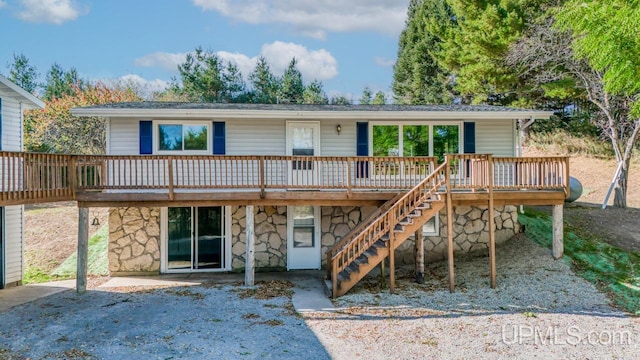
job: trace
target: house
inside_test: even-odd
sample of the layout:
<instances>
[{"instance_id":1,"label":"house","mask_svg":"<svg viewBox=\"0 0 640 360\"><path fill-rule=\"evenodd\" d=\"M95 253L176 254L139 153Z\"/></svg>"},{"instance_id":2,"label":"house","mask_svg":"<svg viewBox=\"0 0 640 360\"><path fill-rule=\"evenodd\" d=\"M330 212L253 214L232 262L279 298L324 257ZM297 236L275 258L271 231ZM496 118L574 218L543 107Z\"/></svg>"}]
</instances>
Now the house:
<instances>
[{"instance_id":1,"label":"house","mask_svg":"<svg viewBox=\"0 0 640 360\"><path fill-rule=\"evenodd\" d=\"M392 289L396 264L415 264L418 276L422 276L424 260L449 258L450 284L453 290L453 253L489 249L491 282L495 286L495 243L507 240L519 231L516 204L562 205L567 194L568 159L564 157L546 158L517 158L517 119L549 118L550 112L487 106L398 106L280 105L134 102L102 105L72 109L72 115L106 118L107 130L107 156L59 156L54 163L33 156L25 173L27 189L0 189L0 203L13 194L24 202L52 201L67 197L78 201L82 224L88 221L86 208L109 207L109 269L112 276L150 274L244 271L248 285L252 283L254 270L326 269L334 297L345 293L374 267L388 258ZM48 183L50 195L41 195L42 173L57 179ZM79 245L87 243L84 230L79 235ZM554 255L561 256L561 234Z\"/></svg>"},{"instance_id":2,"label":"house","mask_svg":"<svg viewBox=\"0 0 640 360\"><path fill-rule=\"evenodd\" d=\"M0 74L0 151L7 152L21 152L23 148L23 111L27 109L45 107L44 103ZM21 284L24 270L23 265L23 219L24 209L23 205L15 205L11 206L0 206L0 289L9 286ZM0 172L0 183L6 179ZM0 165L8 165L4 160ZM6 168L2 167L3 173Z\"/></svg>"}]
</instances>

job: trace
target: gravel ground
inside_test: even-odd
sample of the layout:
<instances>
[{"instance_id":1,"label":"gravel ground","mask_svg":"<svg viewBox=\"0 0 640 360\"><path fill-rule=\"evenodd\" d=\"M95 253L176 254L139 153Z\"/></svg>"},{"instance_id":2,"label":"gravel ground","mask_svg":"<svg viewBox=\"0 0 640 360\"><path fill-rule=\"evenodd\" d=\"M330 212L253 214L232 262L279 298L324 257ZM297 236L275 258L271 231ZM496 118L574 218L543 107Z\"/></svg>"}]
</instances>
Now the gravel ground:
<instances>
[{"instance_id":1,"label":"gravel ground","mask_svg":"<svg viewBox=\"0 0 640 360\"><path fill-rule=\"evenodd\" d=\"M30 303L0 314L0 359L78 359L93 358L116 359L264 359L325 359L329 356L314 334L292 310L290 299L286 296L260 300L252 296L244 298L241 293L247 288L228 285L219 287L197 286L150 290L116 289L124 292L91 291L81 296L69 291Z\"/></svg>"},{"instance_id":2,"label":"gravel ground","mask_svg":"<svg viewBox=\"0 0 640 360\"><path fill-rule=\"evenodd\" d=\"M497 248L498 289L488 287L488 258L484 256L461 256L456 258L456 293L448 293L446 263L441 262L428 265L425 284L419 285L411 281L412 274L406 270L397 283L397 295L380 289L377 277L372 277L335 302L337 310L333 312L305 313L303 318L294 314L289 295L263 299L257 295L267 292L266 286L255 288L255 293L236 285L176 287L161 289L111 289L107 291L91 291L81 297L73 292L62 293L0 313L0 359L81 358L202 359L359 359L548 359L565 358L588 359L640 359L640 320L611 308L607 299L590 284L576 277L563 261L554 261L548 252L522 235Z\"/></svg>"},{"instance_id":3,"label":"gravel ground","mask_svg":"<svg viewBox=\"0 0 640 360\"><path fill-rule=\"evenodd\" d=\"M335 313L315 313L307 316L307 324L317 335L331 356L338 359L368 358L419 359L633 359L640 358L640 321L610 307L608 299L593 286L574 275L564 261L554 261L547 250L521 234L497 249L498 289L490 289L488 283L489 265L487 256L461 256L456 258L456 293L448 293L446 264L441 262L428 266L425 285L412 283L410 272L397 283L397 294L393 295L386 291L378 292L377 278L369 279L335 302L339 310Z\"/></svg>"}]
</instances>

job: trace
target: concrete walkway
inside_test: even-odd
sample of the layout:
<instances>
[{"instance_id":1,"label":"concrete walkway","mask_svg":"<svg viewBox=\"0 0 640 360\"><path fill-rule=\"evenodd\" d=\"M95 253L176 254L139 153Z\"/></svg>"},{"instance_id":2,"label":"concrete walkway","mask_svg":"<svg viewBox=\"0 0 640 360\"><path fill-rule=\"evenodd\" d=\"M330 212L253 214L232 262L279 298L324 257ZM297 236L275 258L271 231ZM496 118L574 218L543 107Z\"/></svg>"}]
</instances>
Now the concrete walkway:
<instances>
[{"instance_id":1,"label":"concrete walkway","mask_svg":"<svg viewBox=\"0 0 640 360\"><path fill-rule=\"evenodd\" d=\"M24 304L32 301L75 288L76 282L75 280L66 280L64 281L60 281L22 286L13 287L0 290L0 312L8 310L16 306Z\"/></svg>"},{"instance_id":2,"label":"concrete walkway","mask_svg":"<svg viewBox=\"0 0 640 360\"><path fill-rule=\"evenodd\" d=\"M281 280L290 280L294 285L294 293L292 301L296 311L301 312L335 311L334 306L324 293L322 281L323 271L292 271L288 272L256 273L256 281ZM123 277L115 277L93 290L109 291L110 288L133 287L166 287L199 285L205 282L210 282L223 284L240 283L244 281L244 274L213 274L196 273L192 274L170 274L155 276ZM0 290L0 312L5 311L13 307L71 289L75 289L75 279L55 282L29 285Z\"/></svg>"}]
</instances>

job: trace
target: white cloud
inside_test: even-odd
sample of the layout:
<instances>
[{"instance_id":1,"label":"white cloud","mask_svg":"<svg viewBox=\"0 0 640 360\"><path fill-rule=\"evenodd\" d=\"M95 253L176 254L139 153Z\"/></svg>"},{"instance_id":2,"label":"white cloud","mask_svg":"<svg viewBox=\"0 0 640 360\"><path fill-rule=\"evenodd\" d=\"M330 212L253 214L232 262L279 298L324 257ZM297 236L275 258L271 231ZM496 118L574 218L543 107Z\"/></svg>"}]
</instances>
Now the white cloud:
<instances>
[{"instance_id":1,"label":"white cloud","mask_svg":"<svg viewBox=\"0 0 640 360\"><path fill-rule=\"evenodd\" d=\"M71 0L20 0L20 2L22 9L17 15L20 19L28 22L39 23L50 23L59 25L67 21L74 20L83 13L88 11L86 7L81 7L78 4Z\"/></svg>"},{"instance_id":2,"label":"white cloud","mask_svg":"<svg viewBox=\"0 0 640 360\"><path fill-rule=\"evenodd\" d=\"M306 80L310 81L315 79L324 80L330 79L338 75L338 66L337 61L326 49L314 50L309 50L304 46L297 44L277 41L273 43L263 45L261 55L265 57L270 65L274 73L279 75L283 73L292 58L296 57L298 69Z\"/></svg>"},{"instance_id":3,"label":"white cloud","mask_svg":"<svg viewBox=\"0 0 640 360\"><path fill-rule=\"evenodd\" d=\"M331 53L325 49L311 50L304 46L299 44L278 41L263 45L259 55L251 57L245 54L220 51L216 53L221 59L235 63L245 78L252 72L259 56L264 56L271 67L272 72L276 75L282 75L292 58L296 57L298 69L306 80L310 81L315 79L324 80L330 79L338 75L338 63ZM156 52L134 60L134 65L142 67L159 67L173 71L177 71L177 66L185 61L186 53L176 53Z\"/></svg>"},{"instance_id":4,"label":"white cloud","mask_svg":"<svg viewBox=\"0 0 640 360\"><path fill-rule=\"evenodd\" d=\"M175 53L157 52L155 53L149 54L134 60L134 65L141 67L158 67L173 71L177 71L178 65L183 63L186 59L187 53Z\"/></svg>"},{"instance_id":5,"label":"white cloud","mask_svg":"<svg viewBox=\"0 0 640 360\"><path fill-rule=\"evenodd\" d=\"M194 5L206 10L214 11L235 20L252 24L275 24L279 23L291 25L298 33L315 38L324 39L327 31L335 32L374 31L397 36L403 28L409 1L405 0L261 0L193 0Z\"/></svg>"},{"instance_id":6,"label":"white cloud","mask_svg":"<svg viewBox=\"0 0 640 360\"><path fill-rule=\"evenodd\" d=\"M157 79L151 80L147 80L138 75L134 74L128 74L116 79L104 81L108 83L115 85L129 86L137 90L139 94L146 98L151 98L154 92L159 92L165 90L169 86L170 82L165 80Z\"/></svg>"},{"instance_id":7,"label":"white cloud","mask_svg":"<svg viewBox=\"0 0 640 360\"><path fill-rule=\"evenodd\" d=\"M375 57L375 62L378 66L385 67L390 67L394 65L395 64L395 60L393 59L389 59L382 57Z\"/></svg>"}]
</instances>

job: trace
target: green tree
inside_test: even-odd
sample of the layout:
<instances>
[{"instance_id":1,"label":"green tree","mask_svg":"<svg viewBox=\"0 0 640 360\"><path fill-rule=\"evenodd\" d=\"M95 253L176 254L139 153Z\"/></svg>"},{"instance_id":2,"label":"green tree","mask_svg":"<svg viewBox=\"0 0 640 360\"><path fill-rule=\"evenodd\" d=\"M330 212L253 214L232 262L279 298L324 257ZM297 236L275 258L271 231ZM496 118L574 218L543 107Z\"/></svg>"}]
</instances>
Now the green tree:
<instances>
[{"instance_id":1,"label":"green tree","mask_svg":"<svg viewBox=\"0 0 640 360\"><path fill-rule=\"evenodd\" d=\"M257 61L256 67L249 77L252 87L252 94L251 98L253 103L268 104L273 104L278 102L278 94L280 86L278 79L272 73L268 63L264 57L260 56Z\"/></svg>"},{"instance_id":2,"label":"green tree","mask_svg":"<svg viewBox=\"0 0 640 360\"><path fill-rule=\"evenodd\" d=\"M308 84L305 88L303 95L303 102L306 104L328 104L328 99L326 94L324 90L324 86L322 82L318 80L315 80Z\"/></svg>"},{"instance_id":3,"label":"green tree","mask_svg":"<svg viewBox=\"0 0 640 360\"><path fill-rule=\"evenodd\" d=\"M348 96L342 95L334 95L336 96L332 96L329 102L330 104L335 105L350 105L352 104L352 100L347 97Z\"/></svg>"},{"instance_id":4,"label":"green tree","mask_svg":"<svg viewBox=\"0 0 640 360\"><path fill-rule=\"evenodd\" d=\"M292 58L280 81L281 85L279 89L279 97L278 101L281 103L290 104L299 104L303 102L304 85L301 73L297 68L297 59Z\"/></svg>"},{"instance_id":5,"label":"green tree","mask_svg":"<svg viewBox=\"0 0 640 360\"><path fill-rule=\"evenodd\" d=\"M441 46L442 37L451 32L455 24L455 17L445 0L411 0L408 10L408 17L403 31L400 36L396 63L394 69L393 91L396 102L403 104L428 104L451 103L453 96L449 84L450 75L448 70L436 60Z\"/></svg>"},{"instance_id":6,"label":"green tree","mask_svg":"<svg viewBox=\"0 0 640 360\"><path fill-rule=\"evenodd\" d=\"M86 82L80 79L76 69L73 67L66 72L59 64L54 63L51 67L46 76L46 82L44 90L44 100L51 100L55 98L59 98L64 95L70 95L75 92L74 85L81 88L84 87Z\"/></svg>"},{"instance_id":7,"label":"green tree","mask_svg":"<svg viewBox=\"0 0 640 360\"><path fill-rule=\"evenodd\" d=\"M633 0L569 0L560 8L556 16L559 29L572 31L572 47L577 58L585 60L598 75L599 82L586 89L588 99L596 105L604 116L600 123L603 131L610 140L617 160L622 164L621 173L616 183L615 190L614 205L618 207L626 207L629 169L633 151L640 135L640 28L638 24L640 17L640 2Z\"/></svg>"},{"instance_id":8,"label":"green tree","mask_svg":"<svg viewBox=\"0 0 640 360\"><path fill-rule=\"evenodd\" d=\"M225 86L222 98L224 102L247 102L246 84L236 64L228 62L225 70L223 74L223 79Z\"/></svg>"},{"instance_id":9,"label":"green tree","mask_svg":"<svg viewBox=\"0 0 640 360\"><path fill-rule=\"evenodd\" d=\"M359 103L363 105L370 105L373 97L372 91L367 85L363 90Z\"/></svg>"},{"instance_id":10,"label":"green tree","mask_svg":"<svg viewBox=\"0 0 640 360\"><path fill-rule=\"evenodd\" d=\"M37 68L29 63L29 59L24 54L20 53L19 55L13 54L13 63L8 65L9 73L8 79L28 92L34 94L39 86L37 82L39 75Z\"/></svg>"},{"instance_id":11,"label":"green tree","mask_svg":"<svg viewBox=\"0 0 640 360\"><path fill-rule=\"evenodd\" d=\"M210 51L205 51L200 47L197 47L194 54L187 54L185 62L179 65L178 68L181 84L175 79L171 87L172 91L184 95L187 100L199 102L215 102L222 101L226 92L225 83L223 76L223 64L219 57L214 53Z\"/></svg>"},{"instance_id":12,"label":"green tree","mask_svg":"<svg viewBox=\"0 0 640 360\"><path fill-rule=\"evenodd\" d=\"M378 90L380 91L377 91L372 101L371 102L372 105L384 105L387 103L387 99L386 94L382 91Z\"/></svg>"}]
</instances>

